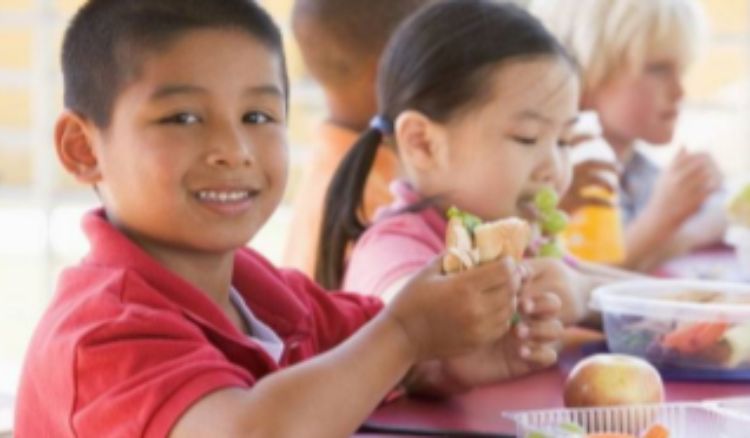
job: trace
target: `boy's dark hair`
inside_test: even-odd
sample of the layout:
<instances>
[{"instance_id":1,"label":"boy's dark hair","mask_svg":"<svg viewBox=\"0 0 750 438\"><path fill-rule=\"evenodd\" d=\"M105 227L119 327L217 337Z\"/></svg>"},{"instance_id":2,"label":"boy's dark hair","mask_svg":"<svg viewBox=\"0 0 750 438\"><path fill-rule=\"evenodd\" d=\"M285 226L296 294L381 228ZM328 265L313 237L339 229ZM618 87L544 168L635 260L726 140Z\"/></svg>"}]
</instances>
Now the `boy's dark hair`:
<instances>
[{"instance_id":1,"label":"boy's dark hair","mask_svg":"<svg viewBox=\"0 0 750 438\"><path fill-rule=\"evenodd\" d=\"M65 34L62 51L62 63L64 83L64 103L66 107L90 119L100 128L106 128L109 124L115 100L124 87L138 77L141 66L146 56L165 50L169 44L188 31L208 28L237 29L246 32L268 46L274 52L278 53L282 63L284 91L288 96L288 89L281 34L271 18L261 7L251 0L89 0L74 16Z\"/></svg>"},{"instance_id":2,"label":"boy's dark hair","mask_svg":"<svg viewBox=\"0 0 750 438\"><path fill-rule=\"evenodd\" d=\"M523 9L510 3L493 0L444 0L422 9L402 23L389 43L381 60L377 86L379 117L392 125L398 115L408 109L420 111L435 121L445 122L456 115L478 106L492 98L491 75L503 61L541 56L559 57L574 66L573 61L553 36L545 30L542 24ZM362 135L343 160L333 178L327 194L316 267L316 280L328 288L338 287L343 276L345 251L349 244L358 238L366 228L359 215L364 187L378 148L383 139L381 130L371 128Z\"/></svg>"},{"instance_id":3,"label":"boy's dark hair","mask_svg":"<svg viewBox=\"0 0 750 438\"><path fill-rule=\"evenodd\" d=\"M394 31L401 22L418 9L432 0L295 0L292 16L293 28L305 62L312 75L325 86L335 86L345 84L358 75L362 67L368 65L368 61L377 60Z\"/></svg>"}]
</instances>

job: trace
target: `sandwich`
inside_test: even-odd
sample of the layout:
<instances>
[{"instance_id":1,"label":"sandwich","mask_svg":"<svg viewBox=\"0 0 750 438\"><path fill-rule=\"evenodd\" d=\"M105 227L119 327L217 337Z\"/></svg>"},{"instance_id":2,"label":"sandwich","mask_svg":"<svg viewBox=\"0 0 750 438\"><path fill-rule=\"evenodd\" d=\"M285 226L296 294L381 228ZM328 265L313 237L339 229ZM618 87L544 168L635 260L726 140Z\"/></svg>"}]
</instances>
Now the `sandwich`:
<instances>
[{"instance_id":1,"label":"sandwich","mask_svg":"<svg viewBox=\"0 0 750 438\"><path fill-rule=\"evenodd\" d=\"M518 261L522 259L531 237L531 227L525 220L515 217L485 222L475 216L452 207L448 212L448 222L445 239L447 251L443 259L443 272L448 273L459 272L507 256L511 257Z\"/></svg>"}]
</instances>

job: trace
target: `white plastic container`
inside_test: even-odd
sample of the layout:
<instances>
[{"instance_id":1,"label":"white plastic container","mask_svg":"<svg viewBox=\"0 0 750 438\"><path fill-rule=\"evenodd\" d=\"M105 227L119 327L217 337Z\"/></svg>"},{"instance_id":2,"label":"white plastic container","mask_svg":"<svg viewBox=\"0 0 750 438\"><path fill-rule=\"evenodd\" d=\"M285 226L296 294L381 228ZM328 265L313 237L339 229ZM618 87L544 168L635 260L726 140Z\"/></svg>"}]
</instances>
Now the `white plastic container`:
<instances>
[{"instance_id":1,"label":"white plastic container","mask_svg":"<svg viewBox=\"0 0 750 438\"><path fill-rule=\"evenodd\" d=\"M654 279L623 282L603 286L593 292L591 307L601 311L609 351L640 356L661 368L698 369L704 371L733 372L750 370L750 284L708 281L704 280L658 280Z\"/></svg>"},{"instance_id":2,"label":"white plastic container","mask_svg":"<svg viewBox=\"0 0 750 438\"><path fill-rule=\"evenodd\" d=\"M750 422L750 397L738 397L734 398L721 399L709 401L705 403L707 407L716 411L727 417L741 421Z\"/></svg>"},{"instance_id":3,"label":"white plastic container","mask_svg":"<svg viewBox=\"0 0 750 438\"><path fill-rule=\"evenodd\" d=\"M668 403L659 405L645 405L596 408L558 409L528 411L508 412L504 414L516 423L516 436L523 438L585 438L587 433L624 433L638 437L650 427L656 424L666 427L673 438L746 438L750 433L750 417L727 415L720 410L698 403ZM577 433L566 429L566 425L574 424L583 428L585 433Z\"/></svg>"}]
</instances>

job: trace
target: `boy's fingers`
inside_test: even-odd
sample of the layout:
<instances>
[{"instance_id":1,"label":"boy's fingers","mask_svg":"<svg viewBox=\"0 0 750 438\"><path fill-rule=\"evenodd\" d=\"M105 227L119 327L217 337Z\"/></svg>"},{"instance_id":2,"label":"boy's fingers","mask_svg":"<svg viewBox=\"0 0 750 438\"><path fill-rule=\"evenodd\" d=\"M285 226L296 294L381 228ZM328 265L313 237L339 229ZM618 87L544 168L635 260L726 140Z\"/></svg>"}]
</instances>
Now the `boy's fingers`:
<instances>
[{"instance_id":1,"label":"boy's fingers","mask_svg":"<svg viewBox=\"0 0 750 438\"><path fill-rule=\"evenodd\" d=\"M554 346L550 344L523 343L519 349L519 356L526 362L535 367L545 367L553 365L558 360L558 355Z\"/></svg>"},{"instance_id":2,"label":"boy's fingers","mask_svg":"<svg viewBox=\"0 0 750 438\"><path fill-rule=\"evenodd\" d=\"M517 271L520 277L520 280L524 283L528 282L531 279L536 276L536 272L533 266L526 260L521 260L516 266Z\"/></svg>"},{"instance_id":3,"label":"boy's fingers","mask_svg":"<svg viewBox=\"0 0 750 438\"><path fill-rule=\"evenodd\" d=\"M561 299L556 293L547 292L546 293L528 294L521 297L519 307L519 311L526 316L539 317L557 315L562 308L563 303Z\"/></svg>"},{"instance_id":4,"label":"boy's fingers","mask_svg":"<svg viewBox=\"0 0 750 438\"><path fill-rule=\"evenodd\" d=\"M466 281L466 284L481 291L492 292L496 292L503 287L507 287L514 291L520 286L520 274L516 268L514 263L510 257L504 257L499 260L488 262L455 275L462 277L462 281Z\"/></svg>"},{"instance_id":5,"label":"boy's fingers","mask_svg":"<svg viewBox=\"0 0 750 438\"><path fill-rule=\"evenodd\" d=\"M547 319L545 320L523 320L514 327L515 335L523 341L530 341L542 343L548 342L553 344L562 338L564 331L564 325L557 319Z\"/></svg>"},{"instance_id":6,"label":"boy's fingers","mask_svg":"<svg viewBox=\"0 0 750 438\"><path fill-rule=\"evenodd\" d=\"M534 282L541 278L543 278L545 274L545 269L550 260L542 258L540 259L526 259L519 263L521 263L526 274L524 278L526 284Z\"/></svg>"}]
</instances>

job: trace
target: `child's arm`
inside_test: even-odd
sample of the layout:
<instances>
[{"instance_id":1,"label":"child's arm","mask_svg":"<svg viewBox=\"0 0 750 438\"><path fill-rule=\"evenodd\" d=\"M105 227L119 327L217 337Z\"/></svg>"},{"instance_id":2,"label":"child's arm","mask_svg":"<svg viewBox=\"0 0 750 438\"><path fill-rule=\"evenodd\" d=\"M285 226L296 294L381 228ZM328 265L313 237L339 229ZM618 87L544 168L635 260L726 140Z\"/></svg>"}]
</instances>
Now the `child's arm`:
<instances>
[{"instance_id":1,"label":"child's arm","mask_svg":"<svg viewBox=\"0 0 750 438\"><path fill-rule=\"evenodd\" d=\"M251 389L227 389L218 391L200 400L183 415L169 435L174 438L211 436L216 437L261 437L276 436L280 437L315 436L328 437L349 436L416 360L416 354L403 330L395 320L382 313L339 347L310 360L272 374L262 379Z\"/></svg>"},{"instance_id":2,"label":"child's arm","mask_svg":"<svg viewBox=\"0 0 750 438\"><path fill-rule=\"evenodd\" d=\"M670 258L694 248L690 239L679 233L689 218L696 214L709 196L721 187L722 179L721 175L715 162L707 153L689 153L682 149L668 167L664 171L657 182L647 206L626 229L626 259L623 263L623 267L644 271L651 269Z\"/></svg>"},{"instance_id":3,"label":"child's arm","mask_svg":"<svg viewBox=\"0 0 750 438\"><path fill-rule=\"evenodd\" d=\"M498 341L508 330L512 316L514 296L521 284L513 264L506 260L488 264L473 270L447 277L440 274L440 260L436 260L407 284L395 300L377 317L340 346L311 360L265 377L250 390L236 389L220 390L201 399L186 412L173 429L171 437L226 436L349 436L390 389L394 387L412 366L419 361L458 355Z\"/></svg>"}]
</instances>

